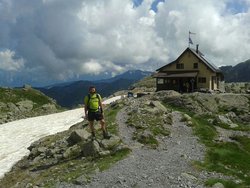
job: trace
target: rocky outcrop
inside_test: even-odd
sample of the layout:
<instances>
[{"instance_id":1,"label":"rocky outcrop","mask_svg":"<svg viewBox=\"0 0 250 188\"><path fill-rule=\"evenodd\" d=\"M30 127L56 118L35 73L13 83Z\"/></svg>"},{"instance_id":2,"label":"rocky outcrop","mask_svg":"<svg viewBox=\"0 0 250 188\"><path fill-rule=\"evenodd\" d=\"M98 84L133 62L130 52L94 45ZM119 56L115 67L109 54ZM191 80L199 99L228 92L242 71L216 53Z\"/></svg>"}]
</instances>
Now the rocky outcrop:
<instances>
[{"instance_id":1,"label":"rocky outcrop","mask_svg":"<svg viewBox=\"0 0 250 188\"><path fill-rule=\"evenodd\" d=\"M32 117L41 115L45 115L58 112L60 111L59 107L56 103L56 102L46 96L38 91L33 89L29 86L25 86L23 89L0 88L0 124L1 124L29 117Z\"/></svg>"},{"instance_id":2,"label":"rocky outcrop","mask_svg":"<svg viewBox=\"0 0 250 188\"><path fill-rule=\"evenodd\" d=\"M231 128L235 128L239 126L238 125L234 123L228 118L225 116L221 115L217 115L216 118L213 123L216 124L222 124L227 125Z\"/></svg>"},{"instance_id":3,"label":"rocky outcrop","mask_svg":"<svg viewBox=\"0 0 250 188\"><path fill-rule=\"evenodd\" d=\"M77 127L72 130L67 131L63 133L59 133L53 137L58 139L52 142L50 141L51 136L43 138L35 142L28 147L30 153L26 160L23 160L19 165L22 169L24 166L32 171L35 171L49 168L50 167L62 163L66 161L75 159L83 157L87 157L98 158L104 156L109 155L125 148L121 143L121 139L118 136L112 135L110 139L98 139L92 140L91 135L87 130L87 128L81 128Z\"/></svg>"}]
</instances>

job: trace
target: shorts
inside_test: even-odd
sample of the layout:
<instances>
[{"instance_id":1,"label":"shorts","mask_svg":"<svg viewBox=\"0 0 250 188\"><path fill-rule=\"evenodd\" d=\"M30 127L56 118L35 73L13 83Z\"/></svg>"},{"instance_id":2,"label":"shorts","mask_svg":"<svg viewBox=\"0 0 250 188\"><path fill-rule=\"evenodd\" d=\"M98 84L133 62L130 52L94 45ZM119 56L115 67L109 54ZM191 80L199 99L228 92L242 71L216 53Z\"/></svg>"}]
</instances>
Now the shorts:
<instances>
[{"instance_id":1,"label":"shorts","mask_svg":"<svg viewBox=\"0 0 250 188\"><path fill-rule=\"evenodd\" d=\"M98 112L88 112L88 121L95 121L93 120L99 121L103 119L104 119L103 114L101 112L97 111Z\"/></svg>"}]
</instances>

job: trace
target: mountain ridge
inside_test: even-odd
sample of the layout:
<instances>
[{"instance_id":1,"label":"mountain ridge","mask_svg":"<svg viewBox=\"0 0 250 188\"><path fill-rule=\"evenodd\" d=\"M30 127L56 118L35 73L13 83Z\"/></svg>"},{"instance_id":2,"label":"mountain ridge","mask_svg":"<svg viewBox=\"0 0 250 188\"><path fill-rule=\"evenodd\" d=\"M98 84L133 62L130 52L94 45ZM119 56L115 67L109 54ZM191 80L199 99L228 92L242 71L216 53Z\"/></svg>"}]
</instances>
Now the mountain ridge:
<instances>
[{"instance_id":1,"label":"mountain ridge","mask_svg":"<svg viewBox=\"0 0 250 188\"><path fill-rule=\"evenodd\" d=\"M141 79L151 74L151 72L138 70L134 70L132 71L128 71L124 73L113 78L95 81L81 80L73 82L58 84L56 84L52 86L48 86L40 88L35 88L52 98L56 100L58 104L64 107L72 108L77 106L83 104L83 99L88 93L88 88L93 85L97 88L97 92L101 93L102 97L107 97L120 90L125 90L129 88L132 84Z\"/></svg>"},{"instance_id":2,"label":"mountain ridge","mask_svg":"<svg viewBox=\"0 0 250 188\"><path fill-rule=\"evenodd\" d=\"M234 66L221 66L220 68L224 75L225 81L228 82L250 82L250 59L247 60L238 64Z\"/></svg>"}]
</instances>

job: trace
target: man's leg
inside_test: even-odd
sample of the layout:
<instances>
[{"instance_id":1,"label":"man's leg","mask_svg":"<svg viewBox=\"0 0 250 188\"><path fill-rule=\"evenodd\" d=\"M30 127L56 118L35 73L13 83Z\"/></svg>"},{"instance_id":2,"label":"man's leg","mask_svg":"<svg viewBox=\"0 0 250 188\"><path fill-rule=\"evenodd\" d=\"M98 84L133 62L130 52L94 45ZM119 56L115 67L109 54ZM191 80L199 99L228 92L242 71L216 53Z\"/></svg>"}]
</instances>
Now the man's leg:
<instances>
[{"instance_id":1,"label":"man's leg","mask_svg":"<svg viewBox=\"0 0 250 188\"><path fill-rule=\"evenodd\" d=\"M104 119L101 119L100 121L102 132L103 130L103 138L108 139L111 137L108 133L106 125Z\"/></svg>"},{"instance_id":2,"label":"man's leg","mask_svg":"<svg viewBox=\"0 0 250 188\"><path fill-rule=\"evenodd\" d=\"M107 131L106 126L104 119L101 119L100 122L101 128L103 132L106 132Z\"/></svg>"},{"instance_id":3,"label":"man's leg","mask_svg":"<svg viewBox=\"0 0 250 188\"><path fill-rule=\"evenodd\" d=\"M95 137L95 132L94 125L94 121L89 121L89 125L91 132L93 140Z\"/></svg>"}]
</instances>

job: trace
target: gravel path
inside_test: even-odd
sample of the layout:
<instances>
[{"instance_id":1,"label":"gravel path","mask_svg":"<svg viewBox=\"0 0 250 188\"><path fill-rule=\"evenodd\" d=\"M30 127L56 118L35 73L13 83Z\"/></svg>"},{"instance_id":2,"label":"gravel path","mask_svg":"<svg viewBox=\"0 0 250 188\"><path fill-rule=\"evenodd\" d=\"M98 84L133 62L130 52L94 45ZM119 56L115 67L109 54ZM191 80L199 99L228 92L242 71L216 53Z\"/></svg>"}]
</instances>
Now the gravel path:
<instances>
[{"instance_id":1,"label":"gravel path","mask_svg":"<svg viewBox=\"0 0 250 188\"><path fill-rule=\"evenodd\" d=\"M204 173L196 172L190 163L194 160L202 160L204 153L204 147L198 143L197 139L194 135L193 137L191 128L186 126L184 122L180 122L182 115L178 112L173 112L173 125L168 128L171 130L171 135L167 137L162 138L160 147L156 150L145 147L132 139L133 128L126 126L126 120L127 116L126 111L126 107L117 114L117 121L119 125L120 134L125 144L129 145L133 152L126 158L118 162L112 167L106 171L97 173L92 179L90 184L86 185L86 187L114 187L112 188L119 187L164 187L174 188L185 187L204 187L202 181L205 177Z\"/></svg>"}]
</instances>

